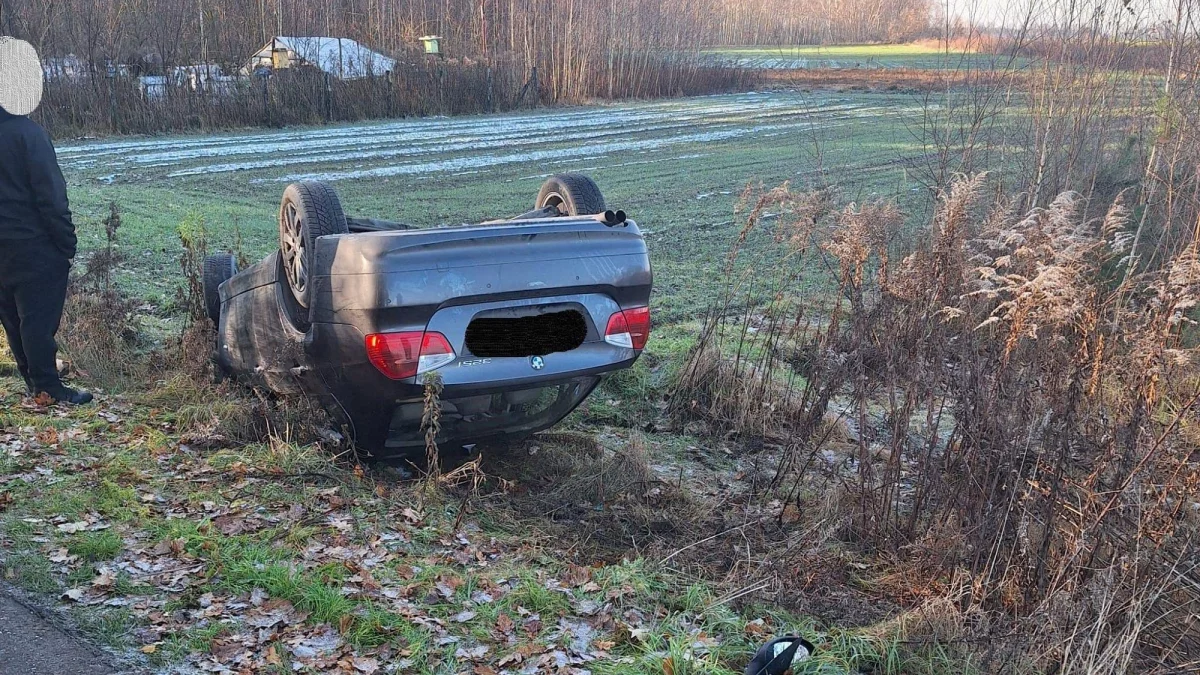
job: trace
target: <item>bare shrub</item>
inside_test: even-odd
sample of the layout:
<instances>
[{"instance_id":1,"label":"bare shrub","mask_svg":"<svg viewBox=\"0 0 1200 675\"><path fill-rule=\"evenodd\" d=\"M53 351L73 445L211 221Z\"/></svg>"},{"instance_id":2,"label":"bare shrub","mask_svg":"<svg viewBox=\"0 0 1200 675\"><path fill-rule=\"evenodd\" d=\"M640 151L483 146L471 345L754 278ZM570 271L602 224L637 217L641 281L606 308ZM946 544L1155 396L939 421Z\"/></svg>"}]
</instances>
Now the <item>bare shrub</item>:
<instances>
[{"instance_id":1,"label":"bare shrub","mask_svg":"<svg viewBox=\"0 0 1200 675\"><path fill-rule=\"evenodd\" d=\"M102 222L105 229L105 245L88 256L82 272L73 277L69 288L58 339L64 353L74 369L82 372L91 380L107 387L126 387L145 374L145 357L139 350L139 328L135 314L136 303L119 290L115 282L115 271L124 259L118 243L121 220L120 209L116 203L109 203L109 214Z\"/></svg>"},{"instance_id":2,"label":"bare shrub","mask_svg":"<svg viewBox=\"0 0 1200 675\"><path fill-rule=\"evenodd\" d=\"M749 332L747 316L713 316L686 369L673 408L680 415L698 414L740 434L791 437L779 461L775 485L798 512L813 511L814 469L845 495L837 503L849 526L841 536L899 562L910 585L934 589L945 574L968 573L959 606L1000 612L1020 622L1019 636L991 667L1017 669L1019 651L1034 654L1034 666L1062 668L1066 672L1120 672L1158 662L1179 666L1200 649L1200 634L1188 618L1200 607L1200 578L1191 559L1197 524L1186 517L1200 500L1193 425L1200 393L1200 348L1183 333L1200 292L1195 241L1177 249L1163 266L1124 278L1121 266L1133 226L1121 198L1100 218L1085 218L1082 197L1069 191L1021 216L1013 215L1009 200L981 206L985 177L959 177L945 193L917 248L903 257L891 249L897 213L886 205L842 209L816 232L837 271L838 289L822 322L769 310L786 302L772 301L760 330ZM847 465L821 461L831 444L830 417L846 423L858 448Z\"/></svg>"},{"instance_id":3,"label":"bare shrub","mask_svg":"<svg viewBox=\"0 0 1200 675\"><path fill-rule=\"evenodd\" d=\"M177 304L185 310L184 325L177 342L170 346L176 353L176 363L181 364L183 371L199 378L210 379L214 376L212 357L216 336L215 327L207 313L203 284L204 274L204 262L209 253L208 229L203 217L197 214L189 214L178 228L181 246L180 265L184 284L176 289Z\"/></svg>"}]
</instances>

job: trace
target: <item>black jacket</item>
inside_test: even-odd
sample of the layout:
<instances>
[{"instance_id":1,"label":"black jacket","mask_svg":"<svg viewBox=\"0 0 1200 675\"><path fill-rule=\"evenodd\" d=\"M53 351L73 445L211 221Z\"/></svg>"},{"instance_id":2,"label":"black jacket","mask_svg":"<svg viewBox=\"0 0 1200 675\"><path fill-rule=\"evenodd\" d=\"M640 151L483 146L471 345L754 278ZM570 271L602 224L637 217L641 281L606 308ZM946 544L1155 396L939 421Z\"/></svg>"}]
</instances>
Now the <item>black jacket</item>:
<instances>
[{"instance_id":1,"label":"black jacket","mask_svg":"<svg viewBox=\"0 0 1200 675\"><path fill-rule=\"evenodd\" d=\"M77 240L69 206L65 182L51 141L45 130L27 117L12 115L0 108L0 246L6 240L23 240L47 236L67 258L74 258Z\"/></svg>"}]
</instances>

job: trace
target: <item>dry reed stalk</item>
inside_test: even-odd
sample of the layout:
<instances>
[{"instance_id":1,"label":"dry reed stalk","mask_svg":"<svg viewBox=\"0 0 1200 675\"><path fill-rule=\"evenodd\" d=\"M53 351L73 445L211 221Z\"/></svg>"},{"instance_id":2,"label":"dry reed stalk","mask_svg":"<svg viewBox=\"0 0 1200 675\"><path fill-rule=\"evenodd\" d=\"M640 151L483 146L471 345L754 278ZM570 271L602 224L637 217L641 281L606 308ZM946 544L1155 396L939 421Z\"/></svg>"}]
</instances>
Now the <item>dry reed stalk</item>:
<instances>
[{"instance_id":1,"label":"dry reed stalk","mask_svg":"<svg viewBox=\"0 0 1200 675\"><path fill-rule=\"evenodd\" d=\"M1087 219L1081 195L1066 192L1018 217L1006 198L991 209L980 208L984 178L962 176L946 189L918 249L901 258L888 247L899 218L886 204L842 209L816 231L821 253L835 259L839 289L828 320L818 331L797 330L794 316L764 311L765 322L749 334L746 310L727 317L717 307L681 376L675 410L754 438L794 434L780 461L779 479L793 508L803 514L822 454L842 452L810 420L823 420L834 404L855 430L854 471L829 476L845 493L839 507L852 540L905 562L907 578L935 587L938 576L961 569L970 575L968 606L1008 615L1040 667L1053 663L1074 672L1118 672L1159 658L1178 664L1200 643L1200 634L1185 617L1200 606L1200 573L1182 564L1200 524L1180 520L1200 498L1200 474L1188 436L1200 396L1200 345L1188 331L1200 292L1200 265L1190 241L1162 264L1123 283L1116 262L1128 250L1129 212L1119 198L1099 218ZM791 352L808 355L803 361L783 360L780 335L803 335ZM1095 569L1112 569L1108 583L1093 584ZM803 370L802 381L782 377L795 366Z\"/></svg>"}]
</instances>

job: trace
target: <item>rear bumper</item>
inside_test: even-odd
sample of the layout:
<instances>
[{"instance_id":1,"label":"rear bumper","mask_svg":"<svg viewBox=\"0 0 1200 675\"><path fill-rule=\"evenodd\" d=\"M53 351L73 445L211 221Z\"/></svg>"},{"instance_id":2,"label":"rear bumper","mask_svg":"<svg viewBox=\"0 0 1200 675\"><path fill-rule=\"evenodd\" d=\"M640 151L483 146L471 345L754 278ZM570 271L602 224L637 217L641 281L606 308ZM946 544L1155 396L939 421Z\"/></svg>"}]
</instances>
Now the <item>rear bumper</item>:
<instances>
[{"instance_id":1,"label":"rear bumper","mask_svg":"<svg viewBox=\"0 0 1200 675\"><path fill-rule=\"evenodd\" d=\"M539 383L535 386L461 397L445 392L439 401L440 409L438 443L442 445L469 445L480 442L518 438L552 427L575 409L599 383L600 376L579 376L565 381ZM425 447L424 432L420 426L425 407L424 401L415 401L395 406L387 432L383 454L409 454Z\"/></svg>"},{"instance_id":2,"label":"rear bumper","mask_svg":"<svg viewBox=\"0 0 1200 675\"><path fill-rule=\"evenodd\" d=\"M530 358L487 358L488 364L470 365L476 359L468 354L436 372L442 380L439 444L458 445L523 436L551 427L573 411L596 387L604 373L631 367L639 353L604 343L588 342L575 350L545 356L542 370L533 370ZM363 335L358 329L342 324L312 324L307 347L309 362L317 365L304 376L308 381L307 389L328 396L331 410L338 411L359 445L382 457L422 452L425 445L421 422L425 407L424 375L397 381L385 377L366 358ZM471 379L472 374L487 375L481 379Z\"/></svg>"}]
</instances>

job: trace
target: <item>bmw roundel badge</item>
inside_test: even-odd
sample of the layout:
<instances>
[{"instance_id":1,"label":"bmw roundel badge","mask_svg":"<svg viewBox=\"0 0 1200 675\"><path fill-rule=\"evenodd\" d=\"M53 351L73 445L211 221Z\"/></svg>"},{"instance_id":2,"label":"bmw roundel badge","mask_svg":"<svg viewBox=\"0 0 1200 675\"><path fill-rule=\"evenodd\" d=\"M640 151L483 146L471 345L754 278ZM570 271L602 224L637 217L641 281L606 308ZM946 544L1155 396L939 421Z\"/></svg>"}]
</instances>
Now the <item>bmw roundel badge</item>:
<instances>
[{"instance_id":1,"label":"bmw roundel badge","mask_svg":"<svg viewBox=\"0 0 1200 675\"><path fill-rule=\"evenodd\" d=\"M535 370L542 370L545 366L545 362L543 358L539 356L533 356L530 361L531 367Z\"/></svg>"}]
</instances>

